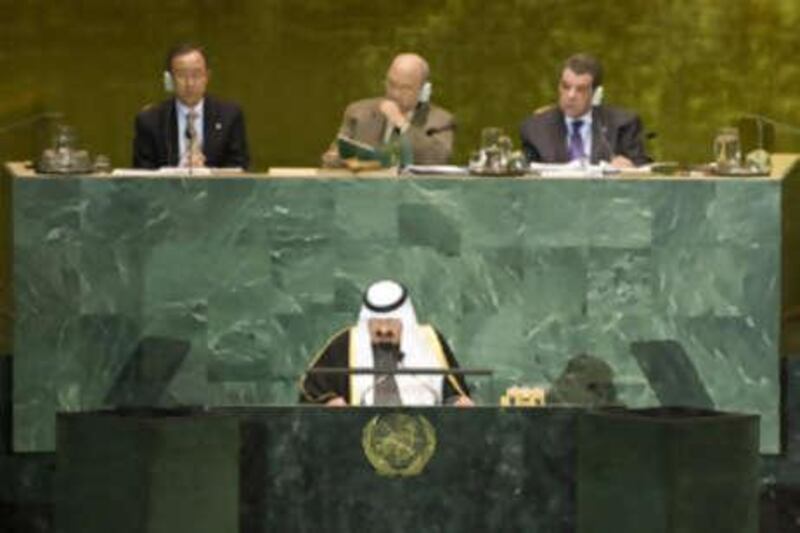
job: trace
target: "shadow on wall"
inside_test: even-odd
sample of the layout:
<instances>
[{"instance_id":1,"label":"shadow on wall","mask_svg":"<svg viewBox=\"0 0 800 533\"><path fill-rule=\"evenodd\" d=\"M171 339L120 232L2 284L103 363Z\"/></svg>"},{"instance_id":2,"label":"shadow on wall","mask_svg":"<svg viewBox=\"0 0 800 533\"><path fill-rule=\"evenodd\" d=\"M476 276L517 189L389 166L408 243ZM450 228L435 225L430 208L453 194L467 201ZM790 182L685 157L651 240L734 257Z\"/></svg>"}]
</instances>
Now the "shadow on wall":
<instances>
[{"instance_id":1,"label":"shadow on wall","mask_svg":"<svg viewBox=\"0 0 800 533\"><path fill-rule=\"evenodd\" d=\"M172 406L176 403L174 398L165 397L165 393L178 370L190 351L190 343L184 340L159 337L146 337L141 339L123 367L105 398L105 405L119 408Z\"/></svg>"},{"instance_id":2,"label":"shadow on wall","mask_svg":"<svg viewBox=\"0 0 800 533\"><path fill-rule=\"evenodd\" d=\"M715 405L699 376L697 370L680 343L674 340L654 340L631 343L630 350L655 394L661 406L687 406L705 409L714 409Z\"/></svg>"}]
</instances>

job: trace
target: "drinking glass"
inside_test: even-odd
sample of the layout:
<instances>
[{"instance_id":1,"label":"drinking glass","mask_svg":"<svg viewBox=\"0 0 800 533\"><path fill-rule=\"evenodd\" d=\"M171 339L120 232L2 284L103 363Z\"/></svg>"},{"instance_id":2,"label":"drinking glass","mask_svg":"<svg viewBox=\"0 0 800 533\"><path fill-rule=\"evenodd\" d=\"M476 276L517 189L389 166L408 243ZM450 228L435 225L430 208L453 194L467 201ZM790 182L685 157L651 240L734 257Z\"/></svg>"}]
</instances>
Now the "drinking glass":
<instances>
[{"instance_id":1,"label":"drinking glass","mask_svg":"<svg viewBox=\"0 0 800 533\"><path fill-rule=\"evenodd\" d=\"M714 155L717 171L722 172L730 171L741 167L741 147L738 129L731 127L726 127L719 130L714 140Z\"/></svg>"}]
</instances>

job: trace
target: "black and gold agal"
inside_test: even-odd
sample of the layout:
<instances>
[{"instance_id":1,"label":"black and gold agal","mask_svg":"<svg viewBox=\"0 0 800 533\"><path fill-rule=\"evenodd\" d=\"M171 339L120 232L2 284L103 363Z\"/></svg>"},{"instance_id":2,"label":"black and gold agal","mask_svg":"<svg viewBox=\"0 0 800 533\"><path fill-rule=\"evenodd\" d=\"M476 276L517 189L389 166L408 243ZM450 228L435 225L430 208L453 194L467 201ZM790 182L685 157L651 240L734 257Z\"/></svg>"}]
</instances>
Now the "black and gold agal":
<instances>
[{"instance_id":1,"label":"black and gold agal","mask_svg":"<svg viewBox=\"0 0 800 533\"><path fill-rule=\"evenodd\" d=\"M420 474L433 455L436 447L436 435L434 427L424 416L399 413L377 414L364 427L362 434L362 447L367 458L378 474L383 476L398 477L416 476Z\"/></svg>"}]
</instances>

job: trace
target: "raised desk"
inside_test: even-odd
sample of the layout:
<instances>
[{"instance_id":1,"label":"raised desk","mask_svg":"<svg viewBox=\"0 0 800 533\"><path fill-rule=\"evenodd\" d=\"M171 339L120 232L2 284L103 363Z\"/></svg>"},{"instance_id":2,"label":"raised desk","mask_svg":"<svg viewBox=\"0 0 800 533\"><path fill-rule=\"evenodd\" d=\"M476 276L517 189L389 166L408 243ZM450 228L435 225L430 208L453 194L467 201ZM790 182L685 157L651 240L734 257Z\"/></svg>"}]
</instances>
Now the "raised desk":
<instances>
[{"instance_id":1,"label":"raised desk","mask_svg":"<svg viewBox=\"0 0 800 533\"><path fill-rule=\"evenodd\" d=\"M408 284L422 320L434 323L450 341L463 366L495 368L495 379L473 383L478 402L493 404L508 385L551 386L577 356L584 353L609 366L618 401L632 407L680 404L761 414L761 451L779 451L779 372L781 312L799 297L794 277L798 234L784 212L797 199L795 156L776 156L773 176L766 178L677 178L657 176L586 179L346 176L253 174L193 179L91 176L37 176L17 163L8 165L13 185L14 299L14 445L18 451L53 450L55 412L93 410L128 403L160 405L254 405L295 403L297 376L328 337L354 321L365 284L389 276Z\"/></svg>"}]
</instances>

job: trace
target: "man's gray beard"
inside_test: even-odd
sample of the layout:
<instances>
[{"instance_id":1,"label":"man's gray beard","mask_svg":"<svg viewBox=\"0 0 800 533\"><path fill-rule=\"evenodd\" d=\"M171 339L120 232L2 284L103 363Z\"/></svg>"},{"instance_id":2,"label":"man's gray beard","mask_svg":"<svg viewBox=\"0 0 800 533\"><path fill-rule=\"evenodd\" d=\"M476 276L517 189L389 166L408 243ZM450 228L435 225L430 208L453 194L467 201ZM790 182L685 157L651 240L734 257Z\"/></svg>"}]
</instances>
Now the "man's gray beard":
<instances>
[{"instance_id":1,"label":"man's gray beard","mask_svg":"<svg viewBox=\"0 0 800 533\"><path fill-rule=\"evenodd\" d=\"M372 344L373 354L373 358L376 363L376 366L384 366L380 363L385 362L391 365L391 367L396 367L402 360L404 354L400 350L399 344L384 342Z\"/></svg>"}]
</instances>

